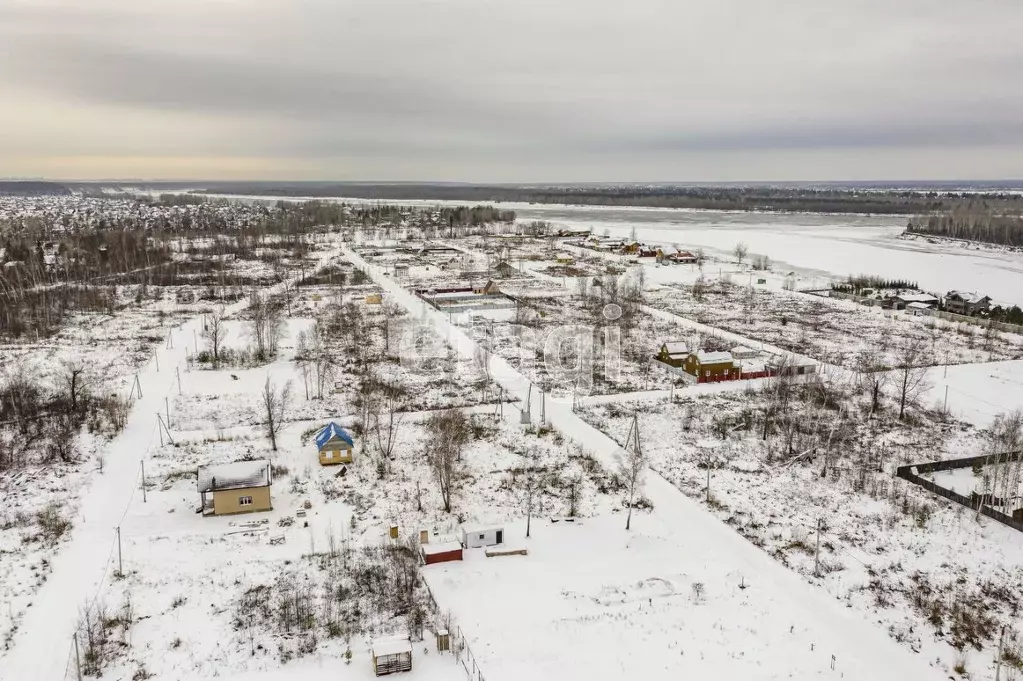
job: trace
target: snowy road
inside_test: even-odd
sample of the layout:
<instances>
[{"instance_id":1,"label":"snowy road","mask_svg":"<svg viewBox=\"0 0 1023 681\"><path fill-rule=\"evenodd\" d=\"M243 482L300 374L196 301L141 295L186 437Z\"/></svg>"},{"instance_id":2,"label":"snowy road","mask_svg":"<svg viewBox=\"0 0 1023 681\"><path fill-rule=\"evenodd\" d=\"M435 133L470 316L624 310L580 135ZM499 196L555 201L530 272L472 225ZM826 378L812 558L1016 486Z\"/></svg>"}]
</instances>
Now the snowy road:
<instances>
[{"instance_id":1,"label":"snowy road","mask_svg":"<svg viewBox=\"0 0 1023 681\"><path fill-rule=\"evenodd\" d=\"M869 679L873 681L945 678L940 670L900 647L872 623L849 611L823 591L814 588L705 511L702 507L651 471L647 476L645 493L655 508L652 514L659 522L670 524L685 532L689 544L709 562L729 565L745 574L757 575L759 592L750 594L750 605L767 614L780 601L787 607L786 617L818 632L821 640L842 659L845 678ZM375 280L393 300L406 308L412 317L431 324L463 358L474 358L475 344L463 331L449 323L446 317L404 289L379 268L371 266L346 247L346 256ZM550 423L567 437L579 443L609 466L614 467L619 447L614 441L581 420L573 411L570 403L551 399L546 402L546 414ZM491 375L512 396L525 400L529 382L500 357L491 357ZM771 669L771 679L784 677L785 660L778 660L779 669ZM534 397L531 417L536 423L541 401ZM720 670L723 678L729 678L727 670Z\"/></svg>"},{"instance_id":2,"label":"snowy road","mask_svg":"<svg viewBox=\"0 0 1023 681\"><path fill-rule=\"evenodd\" d=\"M116 527L121 524L131 504L142 503L140 485L141 464L154 440L158 441L156 413L165 411L165 397L172 396L178 388L174 369L184 366L189 343L202 329L202 317L198 316L171 331L173 348L162 347L138 374L143 396L133 404L126 426L105 451L104 473L95 475L83 495L69 542L61 547L53 560L51 573L26 612L10 651L0 661L0 681L48 681L75 677L73 640L80 609L92 603L117 568L117 550ZM226 307L225 314L234 316L248 306L247 299ZM321 263L338 254L335 249L322 254ZM268 292L283 288L282 283Z\"/></svg>"}]
</instances>

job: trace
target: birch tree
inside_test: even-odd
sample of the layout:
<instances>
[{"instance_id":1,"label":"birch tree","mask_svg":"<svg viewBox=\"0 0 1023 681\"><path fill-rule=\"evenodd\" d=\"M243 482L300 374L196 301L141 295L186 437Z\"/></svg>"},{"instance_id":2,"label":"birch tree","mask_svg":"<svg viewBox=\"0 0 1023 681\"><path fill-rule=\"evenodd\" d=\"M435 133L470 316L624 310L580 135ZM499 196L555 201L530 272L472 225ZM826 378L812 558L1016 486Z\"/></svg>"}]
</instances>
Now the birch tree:
<instances>
[{"instance_id":1,"label":"birch tree","mask_svg":"<svg viewBox=\"0 0 1023 681\"><path fill-rule=\"evenodd\" d=\"M896 356L894 376L895 385L899 396L899 420L904 419L906 406L913 403L926 388L925 344L922 340L914 338L905 343L898 351Z\"/></svg>"},{"instance_id":2,"label":"birch tree","mask_svg":"<svg viewBox=\"0 0 1023 681\"><path fill-rule=\"evenodd\" d=\"M287 381L279 390L268 375L263 388L262 397L265 419L265 430L271 444L272 451L278 451L277 442L277 437L284 425L285 414L291 395L292 385L291 381Z\"/></svg>"},{"instance_id":3,"label":"birch tree","mask_svg":"<svg viewBox=\"0 0 1023 681\"><path fill-rule=\"evenodd\" d=\"M625 446L619 456L618 466L620 474L625 484L628 495L628 510L626 526L626 530L631 530L631 516L636 497L642 490L644 473L648 463L640 443L639 432L638 416L634 415L633 423L627 436Z\"/></svg>"},{"instance_id":4,"label":"birch tree","mask_svg":"<svg viewBox=\"0 0 1023 681\"><path fill-rule=\"evenodd\" d=\"M201 335L208 345L213 357L214 368L218 368L219 364L222 347L227 334L227 327L225 322L223 308L212 313L206 318L204 327Z\"/></svg>"}]
</instances>

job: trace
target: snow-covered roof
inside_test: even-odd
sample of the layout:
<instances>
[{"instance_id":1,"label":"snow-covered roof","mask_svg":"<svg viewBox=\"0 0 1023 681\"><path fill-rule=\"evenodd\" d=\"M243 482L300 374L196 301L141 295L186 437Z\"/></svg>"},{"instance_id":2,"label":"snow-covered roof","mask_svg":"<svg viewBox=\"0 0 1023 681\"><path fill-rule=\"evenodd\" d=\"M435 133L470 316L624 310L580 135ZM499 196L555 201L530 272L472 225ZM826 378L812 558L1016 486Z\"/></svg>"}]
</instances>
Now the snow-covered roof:
<instances>
[{"instance_id":1,"label":"snow-covered roof","mask_svg":"<svg viewBox=\"0 0 1023 681\"><path fill-rule=\"evenodd\" d=\"M735 347L730 351L733 356L754 356L759 354L759 351L745 346L740 345Z\"/></svg>"},{"instance_id":2,"label":"snow-covered roof","mask_svg":"<svg viewBox=\"0 0 1023 681\"><path fill-rule=\"evenodd\" d=\"M924 293L915 293L913 294L903 294L896 296L897 299L908 303L912 302L925 303L936 303L938 299L932 295Z\"/></svg>"},{"instance_id":3,"label":"snow-covered roof","mask_svg":"<svg viewBox=\"0 0 1023 681\"><path fill-rule=\"evenodd\" d=\"M318 448L322 448L326 443L333 439L337 438L354 447L354 442L352 436L335 422L330 422L316 434L315 442Z\"/></svg>"},{"instance_id":4,"label":"snow-covered roof","mask_svg":"<svg viewBox=\"0 0 1023 681\"><path fill-rule=\"evenodd\" d=\"M424 555L431 555L450 552L463 549L461 543L453 541L446 542L431 544L423 544L421 548Z\"/></svg>"},{"instance_id":5,"label":"snow-covered roof","mask_svg":"<svg viewBox=\"0 0 1023 681\"><path fill-rule=\"evenodd\" d=\"M733 360L731 353L726 351L712 352L701 351L696 353L697 361L701 364L718 364L732 362Z\"/></svg>"},{"instance_id":6,"label":"snow-covered roof","mask_svg":"<svg viewBox=\"0 0 1023 681\"><path fill-rule=\"evenodd\" d=\"M956 297L968 303L977 303L987 298L986 296L982 296L976 292L958 291L949 291L945 297Z\"/></svg>"},{"instance_id":7,"label":"snow-covered roof","mask_svg":"<svg viewBox=\"0 0 1023 681\"><path fill-rule=\"evenodd\" d=\"M688 354L688 344L683 341L675 341L673 342L665 342L664 347L668 354Z\"/></svg>"},{"instance_id":8,"label":"snow-covered roof","mask_svg":"<svg viewBox=\"0 0 1023 681\"><path fill-rule=\"evenodd\" d=\"M473 525L463 525L462 528L463 532L467 534L482 533L493 532L503 530L502 526L498 524L492 525L484 525L477 524Z\"/></svg>"},{"instance_id":9,"label":"snow-covered roof","mask_svg":"<svg viewBox=\"0 0 1023 681\"><path fill-rule=\"evenodd\" d=\"M239 461L231 463L202 467L198 468L198 492L270 486L270 465L268 460L255 460L253 461Z\"/></svg>"},{"instance_id":10,"label":"snow-covered roof","mask_svg":"<svg viewBox=\"0 0 1023 681\"><path fill-rule=\"evenodd\" d=\"M411 654L412 650L412 643L406 638L383 638L373 640L372 645L373 656L378 657L405 654Z\"/></svg>"},{"instance_id":11,"label":"snow-covered roof","mask_svg":"<svg viewBox=\"0 0 1023 681\"><path fill-rule=\"evenodd\" d=\"M926 303L922 302L910 302L905 306L909 309L930 309L930 305Z\"/></svg>"}]
</instances>

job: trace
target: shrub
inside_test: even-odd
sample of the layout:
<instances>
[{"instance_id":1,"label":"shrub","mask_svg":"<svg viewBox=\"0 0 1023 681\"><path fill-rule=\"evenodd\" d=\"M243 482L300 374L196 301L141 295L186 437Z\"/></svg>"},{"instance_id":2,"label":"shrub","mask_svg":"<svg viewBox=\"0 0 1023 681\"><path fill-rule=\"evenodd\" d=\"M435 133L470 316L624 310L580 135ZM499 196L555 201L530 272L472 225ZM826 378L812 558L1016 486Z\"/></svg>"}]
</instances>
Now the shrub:
<instances>
[{"instance_id":1,"label":"shrub","mask_svg":"<svg viewBox=\"0 0 1023 681\"><path fill-rule=\"evenodd\" d=\"M40 534L42 538L51 542L55 542L62 538L73 526L71 521L61 515L59 506L55 503L51 503L41 510L37 512L36 519L40 529Z\"/></svg>"}]
</instances>

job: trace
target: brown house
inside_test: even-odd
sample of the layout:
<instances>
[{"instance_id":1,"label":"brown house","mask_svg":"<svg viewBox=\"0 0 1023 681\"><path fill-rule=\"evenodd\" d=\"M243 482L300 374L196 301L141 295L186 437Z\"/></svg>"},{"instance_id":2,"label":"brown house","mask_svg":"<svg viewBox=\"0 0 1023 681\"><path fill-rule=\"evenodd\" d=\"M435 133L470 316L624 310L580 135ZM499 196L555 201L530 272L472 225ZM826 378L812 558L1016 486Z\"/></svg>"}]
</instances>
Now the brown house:
<instances>
[{"instance_id":1,"label":"brown house","mask_svg":"<svg viewBox=\"0 0 1023 681\"><path fill-rule=\"evenodd\" d=\"M946 294L944 301L945 309L949 312L966 316L973 316L979 313L988 311L991 301L990 297L980 295L974 292L955 291L951 291Z\"/></svg>"},{"instance_id":2,"label":"brown house","mask_svg":"<svg viewBox=\"0 0 1023 681\"><path fill-rule=\"evenodd\" d=\"M698 382L711 382L740 379L741 374L741 368L737 366L734 360L729 352L712 352L701 351L688 354L682 366L684 371L696 377Z\"/></svg>"},{"instance_id":3,"label":"brown house","mask_svg":"<svg viewBox=\"0 0 1023 681\"><path fill-rule=\"evenodd\" d=\"M240 461L220 465L199 467L197 471L198 488L201 498L201 510L204 515L224 515L272 510L270 490L272 479L270 463L266 459L253 461Z\"/></svg>"},{"instance_id":4,"label":"brown house","mask_svg":"<svg viewBox=\"0 0 1023 681\"><path fill-rule=\"evenodd\" d=\"M689 355L688 346L685 342L677 342L667 342L663 343L657 357L659 361L676 368L681 368Z\"/></svg>"}]
</instances>

